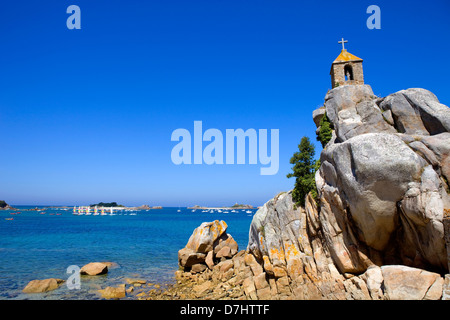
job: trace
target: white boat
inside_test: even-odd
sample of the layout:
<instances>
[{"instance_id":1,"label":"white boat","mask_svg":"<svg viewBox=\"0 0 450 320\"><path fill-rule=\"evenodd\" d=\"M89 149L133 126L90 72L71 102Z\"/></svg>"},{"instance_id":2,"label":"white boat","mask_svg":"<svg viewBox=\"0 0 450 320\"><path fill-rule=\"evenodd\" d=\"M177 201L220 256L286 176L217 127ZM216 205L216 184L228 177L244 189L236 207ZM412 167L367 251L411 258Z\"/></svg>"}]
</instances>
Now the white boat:
<instances>
[{"instance_id":1,"label":"white boat","mask_svg":"<svg viewBox=\"0 0 450 320\"><path fill-rule=\"evenodd\" d=\"M247 209L246 213L252 213L252 211L248 210Z\"/></svg>"}]
</instances>

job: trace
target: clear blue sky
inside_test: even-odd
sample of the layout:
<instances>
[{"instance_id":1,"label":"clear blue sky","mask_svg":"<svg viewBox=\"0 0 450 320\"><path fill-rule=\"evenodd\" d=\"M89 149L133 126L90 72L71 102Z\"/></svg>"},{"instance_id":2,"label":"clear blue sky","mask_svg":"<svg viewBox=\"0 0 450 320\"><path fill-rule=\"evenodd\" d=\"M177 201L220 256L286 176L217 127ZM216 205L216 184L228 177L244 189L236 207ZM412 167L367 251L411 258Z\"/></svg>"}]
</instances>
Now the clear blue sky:
<instances>
[{"instance_id":1,"label":"clear blue sky","mask_svg":"<svg viewBox=\"0 0 450 320\"><path fill-rule=\"evenodd\" d=\"M3 2L0 11L0 134L2 151L0 157L0 198L12 204L57 204L80 205L103 201L115 201L127 205L144 204L170 206L201 205L228 205L236 202L261 205L279 192L292 189L295 180L285 178L291 167L289 161L302 136L308 136L316 145L317 155L322 149L315 140L315 127L310 114L322 104L330 83L329 71L332 61L339 55L341 47L337 42L342 37L348 40L348 51L364 59L365 80L380 97L409 87L423 87L435 93L443 104L449 105L450 5L449 1L276 1L272 0L208 1L108 1L98 0L18 1ZM260 176L260 165L173 165L170 155L175 142L170 141L171 132L179 127L193 130L194 120L202 120L204 129L280 129L280 167L277 175ZM81 8L81 30L70 30L66 28L67 7L73 3ZM376 3L381 9L381 30L368 30L366 7Z\"/></svg>"}]
</instances>

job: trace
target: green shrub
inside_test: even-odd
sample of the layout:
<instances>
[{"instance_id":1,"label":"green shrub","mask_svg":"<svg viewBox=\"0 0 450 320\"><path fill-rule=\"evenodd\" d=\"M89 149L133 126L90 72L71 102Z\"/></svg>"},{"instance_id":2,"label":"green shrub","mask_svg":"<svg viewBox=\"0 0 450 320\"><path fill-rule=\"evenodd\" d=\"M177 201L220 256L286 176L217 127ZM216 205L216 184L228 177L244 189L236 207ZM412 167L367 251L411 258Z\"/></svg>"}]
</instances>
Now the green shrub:
<instances>
[{"instance_id":1,"label":"green shrub","mask_svg":"<svg viewBox=\"0 0 450 320\"><path fill-rule=\"evenodd\" d=\"M327 116L326 112L325 112L320 122L319 133L318 131L316 140L321 142L323 148L325 148L326 144L330 141L332 137L333 125Z\"/></svg>"}]
</instances>

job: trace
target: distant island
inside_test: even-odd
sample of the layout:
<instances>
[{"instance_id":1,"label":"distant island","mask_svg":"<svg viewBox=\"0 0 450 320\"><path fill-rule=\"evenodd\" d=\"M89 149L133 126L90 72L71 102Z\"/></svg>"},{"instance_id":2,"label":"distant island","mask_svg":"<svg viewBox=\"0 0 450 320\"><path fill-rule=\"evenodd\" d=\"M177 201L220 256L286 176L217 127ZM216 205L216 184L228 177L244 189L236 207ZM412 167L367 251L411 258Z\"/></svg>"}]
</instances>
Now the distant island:
<instances>
[{"instance_id":1,"label":"distant island","mask_svg":"<svg viewBox=\"0 0 450 320\"><path fill-rule=\"evenodd\" d=\"M164 207L160 206L154 206L150 207L150 206L146 204L144 205L132 207L128 207L123 205L117 204L117 202L111 202L107 203L101 202L97 204L91 204L90 207L103 207L108 208L112 207L117 208L122 208L130 210L146 210L157 209L161 209Z\"/></svg>"},{"instance_id":2,"label":"distant island","mask_svg":"<svg viewBox=\"0 0 450 320\"><path fill-rule=\"evenodd\" d=\"M196 205L192 207L188 207L188 209L192 209L195 210L200 209L204 210L215 209L253 209L255 208L251 205L243 204L239 204L237 203L232 206L226 207L209 207Z\"/></svg>"},{"instance_id":3,"label":"distant island","mask_svg":"<svg viewBox=\"0 0 450 320\"><path fill-rule=\"evenodd\" d=\"M117 204L117 202L110 202L108 203L100 202L97 204L91 204L90 207L96 207L94 206L101 207L125 207L125 206Z\"/></svg>"},{"instance_id":4,"label":"distant island","mask_svg":"<svg viewBox=\"0 0 450 320\"><path fill-rule=\"evenodd\" d=\"M7 201L1 200L0 201L0 210L17 210L17 209L12 207L5 202Z\"/></svg>"}]
</instances>

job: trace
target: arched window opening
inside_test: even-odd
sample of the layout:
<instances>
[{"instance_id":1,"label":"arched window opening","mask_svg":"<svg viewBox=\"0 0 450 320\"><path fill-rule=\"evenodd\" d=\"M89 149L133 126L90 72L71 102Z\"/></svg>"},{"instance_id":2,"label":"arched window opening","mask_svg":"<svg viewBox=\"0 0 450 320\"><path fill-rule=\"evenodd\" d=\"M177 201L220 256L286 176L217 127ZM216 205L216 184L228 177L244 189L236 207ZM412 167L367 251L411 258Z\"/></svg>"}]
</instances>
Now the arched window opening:
<instances>
[{"instance_id":1,"label":"arched window opening","mask_svg":"<svg viewBox=\"0 0 450 320\"><path fill-rule=\"evenodd\" d=\"M344 70L345 81L354 80L352 66L350 65L345 65Z\"/></svg>"}]
</instances>

